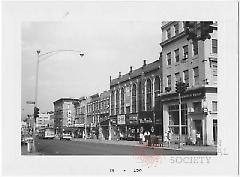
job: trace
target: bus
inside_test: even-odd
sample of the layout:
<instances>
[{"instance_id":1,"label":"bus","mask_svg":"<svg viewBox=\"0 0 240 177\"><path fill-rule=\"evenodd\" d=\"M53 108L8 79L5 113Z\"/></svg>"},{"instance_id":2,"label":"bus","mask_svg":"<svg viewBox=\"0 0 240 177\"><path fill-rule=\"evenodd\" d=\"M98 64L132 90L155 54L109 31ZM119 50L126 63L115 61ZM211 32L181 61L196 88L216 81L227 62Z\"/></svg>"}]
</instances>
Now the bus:
<instances>
[{"instance_id":1,"label":"bus","mask_svg":"<svg viewBox=\"0 0 240 177\"><path fill-rule=\"evenodd\" d=\"M44 129L40 129L38 135L39 138L46 139L54 139L55 135L55 131L54 128L42 128Z\"/></svg>"}]
</instances>

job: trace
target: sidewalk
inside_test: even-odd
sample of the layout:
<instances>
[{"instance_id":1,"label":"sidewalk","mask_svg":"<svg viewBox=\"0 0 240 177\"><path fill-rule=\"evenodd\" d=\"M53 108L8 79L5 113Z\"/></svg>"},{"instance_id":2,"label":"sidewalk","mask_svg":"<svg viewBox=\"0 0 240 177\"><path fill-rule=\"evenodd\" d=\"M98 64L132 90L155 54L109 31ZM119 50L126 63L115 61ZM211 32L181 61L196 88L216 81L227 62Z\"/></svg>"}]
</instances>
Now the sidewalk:
<instances>
[{"instance_id":1,"label":"sidewalk","mask_svg":"<svg viewBox=\"0 0 240 177\"><path fill-rule=\"evenodd\" d=\"M172 150L194 151L205 152L217 152L217 146L199 146L187 145L183 145L181 149L178 148L178 144L171 144L169 148L167 145L163 145L163 147L156 146L152 147L149 147L150 148L171 149L169 150ZM148 147L147 145L147 144L145 141L144 144L139 144L139 142L138 141L134 141L118 140L120 141L114 140L103 140L91 139L87 139L75 138L71 140L74 141L89 142L94 143L111 144L121 145L134 146L143 146Z\"/></svg>"},{"instance_id":2,"label":"sidewalk","mask_svg":"<svg viewBox=\"0 0 240 177\"><path fill-rule=\"evenodd\" d=\"M217 146L199 146L195 145L197 146L191 145L184 145L180 148L182 149L179 149L178 144L171 144L169 148L167 145L163 145L165 146L163 148L167 149L178 150L183 150L192 151L207 152L216 152L217 154Z\"/></svg>"},{"instance_id":3,"label":"sidewalk","mask_svg":"<svg viewBox=\"0 0 240 177\"><path fill-rule=\"evenodd\" d=\"M23 144L25 145L21 145L21 155L44 155L38 152L32 153L31 153L27 151L27 144Z\"/></svg>"}]
</instances>

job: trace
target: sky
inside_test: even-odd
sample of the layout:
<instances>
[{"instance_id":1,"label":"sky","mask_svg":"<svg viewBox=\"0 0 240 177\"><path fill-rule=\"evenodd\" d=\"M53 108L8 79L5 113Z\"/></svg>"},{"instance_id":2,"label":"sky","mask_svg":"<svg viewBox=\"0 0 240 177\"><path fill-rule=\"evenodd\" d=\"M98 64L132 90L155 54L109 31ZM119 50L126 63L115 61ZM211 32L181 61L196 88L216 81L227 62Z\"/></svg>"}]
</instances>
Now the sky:
<instances>
[{"instance_id":1,"label":"sky","mask_svg":"<svg viewBox=\"0 0 240 177\"><path fill-rule=\"evenodd\" d=\"M71 52L60 52L54 55L49 55L40 57L38 86L38 106L41 112L53 111L53 102L63 97L79 98L83 96L89 96L96 93L100 93L110 88L109 81L110 76L115 79L121 71L123 75L128 72L131 65L134 70L142 66L144 59L149 63L158 59L161 48L159 44L161 41L161 21L156 18L144 18L138 17L138 10L128 14L132 17L128 19L126 13L123 19L110 17L98 18L89 20L69 21L28 21L22 23L21 31L22 55L22 120L28 114L32 114L34 105L26 104L26 101L34 101L34 94L37 56L36 50L40 50L42 54L54 50L76 50L84 52L84 57L81 58L77 53ZM111 11L110 15L115 16L114 11Z\"/></svg>"}]
</instances>

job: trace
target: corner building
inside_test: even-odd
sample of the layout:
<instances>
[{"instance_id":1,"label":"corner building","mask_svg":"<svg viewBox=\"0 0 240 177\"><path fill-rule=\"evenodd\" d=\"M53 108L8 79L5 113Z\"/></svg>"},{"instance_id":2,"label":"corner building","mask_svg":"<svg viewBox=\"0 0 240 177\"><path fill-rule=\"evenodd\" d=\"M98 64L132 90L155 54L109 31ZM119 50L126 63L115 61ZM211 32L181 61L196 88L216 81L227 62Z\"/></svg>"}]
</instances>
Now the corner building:
<instances>
[{"instance_id":1,"label":"corner building","mask_svg":"<svg viewBox=\"0 0 240 177\"><path fill-rule=\"evenodd\" d=\"M119 74L119 77L114 79L110 79L110 125L112 129L114 127L115 134L121 134L123 139L133 139L137 140L139 136L140 132L148 131L152 134L158 135L162 135L162 117L160 107L158 106L159 104L160 93L162 92L161 79L161 56L159 59L149 64L148 65L144 59L142 67L141 67L133 71L131 66L129 72L124 75Z\"/></svg>"},{"instance_id":2,"label":"corner building","mask_svg":"<svg viewBox=\"0 0 240 177\"><path fill-rule=\"evenodd\" d=\"M201 136L201 144L206 145L214 145L217 141L217 30L215 30L210 34L212 39L207 39L204 41L193 42L192 40L187 41L187 36L184 30L184 21L169 21L162 23L162 40L161 44L162 50L162 66L163 88L163 92L161 95L161 99L163 106L163 126L164 132L171 131L172 133L172 141L178 141L179 135L178 95L175 90L175 83L181 78L184 82L190 84L186 91L182 96L181 116L182 132L182 141L184 142L193 141L196 137L196 132L200 132ZM213 24L217 27L217 23ZM198 21L198 26L201 26Z\"/></svg>"}]
</instances>

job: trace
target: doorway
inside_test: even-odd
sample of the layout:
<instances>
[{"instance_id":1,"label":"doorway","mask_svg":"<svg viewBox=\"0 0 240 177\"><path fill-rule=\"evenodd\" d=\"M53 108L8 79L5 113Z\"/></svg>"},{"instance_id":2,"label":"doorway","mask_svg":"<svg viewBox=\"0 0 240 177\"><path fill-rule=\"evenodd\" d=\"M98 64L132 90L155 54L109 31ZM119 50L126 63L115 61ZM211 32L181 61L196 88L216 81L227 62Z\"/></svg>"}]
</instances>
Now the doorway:
<instances>
[{"instance_id":1,"label":"doorway","mask_svg":"<svg viewBox=\"0 0 240 177\"><path fill-rule=\"evenodd\" d=\"M203 138L202 129L202 120L194 120L196 133L199 132L200 134L200 141L201 139L200 144L202 144L203 140L202 142Z\"/></svg>"}]
</instances>

